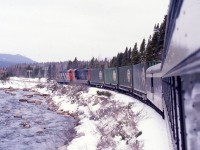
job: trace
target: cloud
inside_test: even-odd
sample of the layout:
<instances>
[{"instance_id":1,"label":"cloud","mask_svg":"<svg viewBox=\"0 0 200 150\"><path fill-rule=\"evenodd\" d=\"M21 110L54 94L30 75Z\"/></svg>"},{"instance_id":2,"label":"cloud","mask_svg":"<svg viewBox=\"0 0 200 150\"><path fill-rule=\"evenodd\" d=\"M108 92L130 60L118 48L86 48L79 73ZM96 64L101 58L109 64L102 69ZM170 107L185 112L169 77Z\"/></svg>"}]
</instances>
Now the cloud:
<instances>
[{"instance_id":1,"label":"cloud","mask_svg":"<svg viewBox=\"0 0 200 150\"><path fill-rule=\"evenodd\" d=\"M0 51L8 53L19 53L29 57L37 61L60 61L77 58L80 59L91 59L92 56L96 57L100 56L105 57L111 57L120 51L124 51L126 46L133 46L136 41L139 45L143 38L147 38L152 33L154 24L162 22L164 16L167 12L168 0L141 0L139 1L133 0L55 0L11 0L0 2Z\"/></svg>"}]
</instances>

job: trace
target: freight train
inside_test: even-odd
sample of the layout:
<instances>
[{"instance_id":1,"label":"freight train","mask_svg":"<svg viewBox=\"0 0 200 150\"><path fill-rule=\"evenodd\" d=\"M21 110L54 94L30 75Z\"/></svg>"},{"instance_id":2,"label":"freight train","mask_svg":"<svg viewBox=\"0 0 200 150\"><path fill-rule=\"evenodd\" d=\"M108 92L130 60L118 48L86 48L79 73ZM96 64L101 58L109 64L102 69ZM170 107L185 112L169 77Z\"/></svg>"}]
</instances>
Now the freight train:
<instances>
[{"instance_id":1,"label":"freight train","mask_svg":"<svg viewBox=\"0 0 200 150\"><path fill-rule=\"evenodd\" d=\"M59 83L82 83L87 84L91 86L94 86L106 88L114 90L132 95L136 97L143 102L151 106L152 107L162 115L164 116L163 108L160 103L160 102L153 99L162 99L161 88L158 90L154 90L154 86L153 85L157 86L157 84L153 82L153 78L148 75L146 75L147 71L146 71L148 67L152 66L158 63L159 62L145 62L147 63L142 63L134 65L119 67L100 69L71 69L60 72L60 78ZM145 83L150 81L151 88L147 88L147 83ZM151 69L150 75L152 75L154 72L153 73ZM160 83L161 83L161 75L159 79ZM152 96L147 97L147 93ZM160 62L158 65L160 66Z\"/></svg>"},{"instance_id":2,"label":"freight train","mask_svg":"<svg viewBox=\"0 0 200 150\"><path fill-rule=\"evenodd\" d=\"M95 86L98 86L112 89L128 93L136 97L143 102L149 105L162 115L166 121L169 133L170 145L171 149L180 150L198 150L200 147L200 119L199 115L200 111L200 44L199 40L200 38L200 0L171 0L170 2L167 19L167 24L162 59L161 63L155 62L148 62L135 65L112 68L98 69L73 69L60 72L60 76L61 78L59 82L66 83L77 81Z\"/></svg>"}]
</instances>

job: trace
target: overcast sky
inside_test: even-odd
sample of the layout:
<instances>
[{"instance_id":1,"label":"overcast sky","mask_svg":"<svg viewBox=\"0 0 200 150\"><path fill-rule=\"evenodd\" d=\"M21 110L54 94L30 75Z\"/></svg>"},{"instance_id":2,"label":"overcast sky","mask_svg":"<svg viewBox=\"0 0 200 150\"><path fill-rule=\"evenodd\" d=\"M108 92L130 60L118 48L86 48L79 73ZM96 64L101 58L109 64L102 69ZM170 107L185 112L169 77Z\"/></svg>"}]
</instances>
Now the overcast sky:
<instances>
[{"instance_id":1,"label":"overcast sky","mask_svg":"<svg viewBox=\"0 0 200 150\"><path fill-rule=\"evenodd\" d=\"M154 23L161 23L168 9L169 0L0 0L0 53L19 54L26 56L36 61L62 61L71 59L72 60L76 57L80 60L89 60L93 57L101 59L106 58L104 57L110 58L119 52L123 52L127 46L133 48L135 41L140 45L143 38L148 39L149 35L153 32Z\"/></svg>"}]
</instances>

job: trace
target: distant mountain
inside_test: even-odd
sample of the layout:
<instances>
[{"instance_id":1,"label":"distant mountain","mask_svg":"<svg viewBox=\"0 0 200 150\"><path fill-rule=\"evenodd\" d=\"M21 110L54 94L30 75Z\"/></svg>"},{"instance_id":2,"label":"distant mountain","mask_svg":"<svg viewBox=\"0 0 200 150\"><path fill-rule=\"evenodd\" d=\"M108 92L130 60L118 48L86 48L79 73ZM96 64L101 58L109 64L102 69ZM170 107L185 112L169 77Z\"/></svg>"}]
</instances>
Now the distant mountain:
<instances>
[{"instance_id":1,"label":"distant mountain","mask_svg":"<svg viewBox=\"0 0 200 150\"><path fill-rule=\"evenodd\" d=\"M34 63L36 62L24 56L17 54L18 55L4 54L0 54L0 67L7 67L11 65L23 63Z\"/></svg>"}]
</instances>

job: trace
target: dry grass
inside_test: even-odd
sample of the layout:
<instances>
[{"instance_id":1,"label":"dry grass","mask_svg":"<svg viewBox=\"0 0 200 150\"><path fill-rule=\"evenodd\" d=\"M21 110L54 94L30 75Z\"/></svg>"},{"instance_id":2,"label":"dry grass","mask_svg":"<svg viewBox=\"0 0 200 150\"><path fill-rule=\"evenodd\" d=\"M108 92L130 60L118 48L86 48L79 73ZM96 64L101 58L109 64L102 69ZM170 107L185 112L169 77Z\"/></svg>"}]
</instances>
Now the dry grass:
<instances>
[{"instance_id":1,"label":"dry grass","mask_svg":"<svg viewBox=\"0 0 200 150\"><path fill-rule=\"evenodd\" d=\"M124 140L129 148L129 149L140 150L142 149L143 145L142 143L138 141L136 135L141 132L137 129L137 125L138 121L142 118L142 116L141 112L135 113L131 111L131 107L135 104L132 103L130 107L130 105L126 106L120 105L115 101L114 101L107 102L107 105L104 105L104 107L98 110L97 115L96 113L96 118L99 118L100 122L98 126L98 130L101 132L102 136L100 141L98 145L98 149L115 149L117 145L116 144L114 140L115 137L121 137L121 140Z\"/></svg>"}]
</instances>

